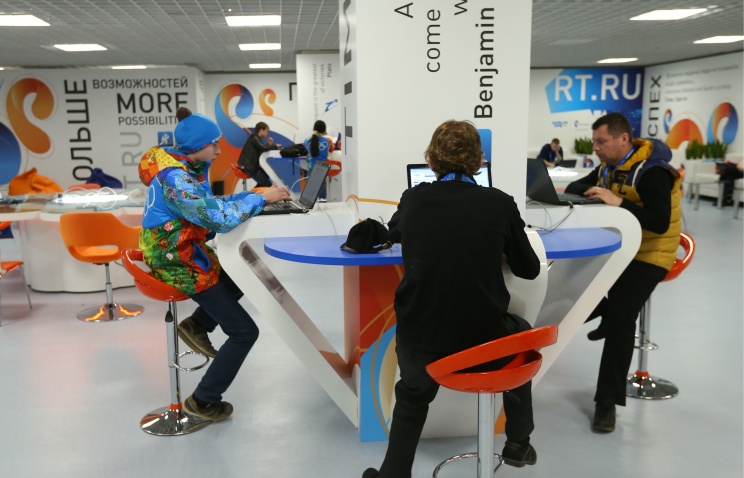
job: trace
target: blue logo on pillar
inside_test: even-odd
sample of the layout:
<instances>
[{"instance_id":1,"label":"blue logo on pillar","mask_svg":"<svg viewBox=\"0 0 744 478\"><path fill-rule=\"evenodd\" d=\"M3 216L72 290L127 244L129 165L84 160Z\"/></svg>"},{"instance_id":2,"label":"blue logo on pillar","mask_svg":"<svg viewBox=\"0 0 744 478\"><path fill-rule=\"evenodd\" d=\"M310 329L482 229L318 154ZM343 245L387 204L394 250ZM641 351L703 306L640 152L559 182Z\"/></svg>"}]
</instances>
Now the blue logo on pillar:
<instances>
[{"instance_id":1,"label":"blue logo on pillar","mask_svg":"<svg viewBox=\"0 0 744 478\"><path fill-rule=\"evenodd\" d=\"M492 153L492 133L491 129L477 129L480 136L482 149L484 153L484 159L489 162L491 162Z\"/></svg>"}]
</instances>

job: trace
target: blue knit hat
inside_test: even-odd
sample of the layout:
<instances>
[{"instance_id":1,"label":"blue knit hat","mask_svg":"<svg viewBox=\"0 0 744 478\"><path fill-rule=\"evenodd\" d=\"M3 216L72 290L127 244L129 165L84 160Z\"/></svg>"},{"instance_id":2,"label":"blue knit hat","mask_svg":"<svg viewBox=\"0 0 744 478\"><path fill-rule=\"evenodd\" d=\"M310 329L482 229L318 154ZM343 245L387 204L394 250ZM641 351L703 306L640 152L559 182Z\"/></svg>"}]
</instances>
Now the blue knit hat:
<instances>
[{"instance_id":1,"label":"blue knit hat","mask_svg":"<svg viewBox=\"0 0 744 478\"><path fill-rule=\"evenodd\" d=\"M219 140L222 135L220 130L216 123L207 117L197 113L193 113L179 121L174 131L175 148L181 152L187 154L198 151L211 144Z\"/></svg>"}]
</instances>

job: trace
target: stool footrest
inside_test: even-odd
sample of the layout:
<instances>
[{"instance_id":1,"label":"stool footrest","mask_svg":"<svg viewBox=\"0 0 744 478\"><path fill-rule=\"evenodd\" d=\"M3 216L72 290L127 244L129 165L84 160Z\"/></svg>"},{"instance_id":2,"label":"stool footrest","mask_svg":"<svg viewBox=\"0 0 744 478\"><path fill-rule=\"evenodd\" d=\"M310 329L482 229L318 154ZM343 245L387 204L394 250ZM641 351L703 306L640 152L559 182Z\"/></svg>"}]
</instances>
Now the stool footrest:
<instances>
[{"instance_id":1,"label":"stool footrest","mask_svg":"<svg viewBox=\"0 0 744 478\"><path fill-rule=\"evenodd\" d=\"M679 390L672 382L656 377L647 375L647 371L644 375L637 373L629 375L626 382L626 396L633 398L652 400L659 400L673 398L678 394Z\"/></svg>"},{"instance_id":2,"label":"stool footrest","mask_svg":"<svg viewBox=\"0 0 744 478\"><path fill-rule=\"evenodd\" d=\"M140 422L140 426L143 431L149 434L161 436L175 436L182 435L197 431L211 424L213 422L201 418L189 415L179 407L168 406L158 409L151 412L143 417Z\"/></svg>"},{"instance_id":3,"label":"stool footrest","mask_svg":"<svg viewBox=\"0 0 744 478\"><path fill-rule=\"evenodd\" d=\"M206 366L209 362L210 358L202 353L191 350L178 353L178 363L171 363L170 366L184 372L190 372L198 370ZM188 368L180 366L180 359L187 355L196 355L200 356L204 358L204 362L196 366Z\"/></svg>"},{"instance_id":4,"label":"stool footrest","mask_svg":"<svg viewBox=\"0 0 744 478\"><path fill-rule=\"evenodd\" d=\"M443 467L453 462L468 458L478 458L478 452L470 452L462 454L455 455L443 461L435 467L432 477L437 478L440 471ZM503 463L503 457L498 454L494 454L495 462L496 464L493 473L495 473Z\"/></svg>"}]
</instances>

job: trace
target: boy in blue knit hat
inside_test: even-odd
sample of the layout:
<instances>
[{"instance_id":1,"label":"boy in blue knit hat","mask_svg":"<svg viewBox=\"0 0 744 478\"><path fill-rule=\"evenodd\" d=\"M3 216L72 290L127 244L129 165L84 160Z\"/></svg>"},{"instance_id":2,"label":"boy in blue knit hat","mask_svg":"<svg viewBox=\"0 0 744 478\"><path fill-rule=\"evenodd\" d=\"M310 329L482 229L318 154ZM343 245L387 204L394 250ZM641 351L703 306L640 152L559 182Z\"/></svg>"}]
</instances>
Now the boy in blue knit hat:
<instances>
[{"instance_id":1,"label":"boy in blue knit hat","mask_svg":"<svg viewBox=\"0 0 744 478\"><path fill-rule=\"evenodd\" d=\"M154 147L145 153L139 165L140 178L148 188L139 245L145 261L156 278L190 296L199 305L192 315L178 326L178 335L190 347L214 359L193 394L183 402L186 413L213 421L224 420L232 414L233 406L221 398L231 384L258 336L259 331L254 321L237 301L244 295L221 267L215 253L205 242L217 232L225 233L262 211L265 204L289 198L289 191L285 188L272 187L259 194L244 192L222 197L213 195L207 179L209 164L220 154L219 141L222 133L211 119L181 107L176 113L179 122L174 131L175 146L171 148ZM219 325L228 338L218 351L214 350L208 335Z\"/></svg>"}]
</instances>

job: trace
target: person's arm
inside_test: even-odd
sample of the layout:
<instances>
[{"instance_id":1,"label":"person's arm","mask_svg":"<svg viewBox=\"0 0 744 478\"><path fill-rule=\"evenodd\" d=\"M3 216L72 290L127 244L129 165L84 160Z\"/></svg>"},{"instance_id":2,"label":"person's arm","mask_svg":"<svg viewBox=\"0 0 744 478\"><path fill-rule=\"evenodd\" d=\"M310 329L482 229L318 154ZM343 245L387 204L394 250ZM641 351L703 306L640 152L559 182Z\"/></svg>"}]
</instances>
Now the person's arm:
<instances>
[{"instance_id":1,"label":"person's arm","mask_svg":"<svg viewBox=\"0 0 744 478\"><path fill-rule=\"evenodd\" d=\"M666 232L670 225L671 209L671 193L674 182L671 172L661 167L654 167L644 172L636 187L643 205L642 207L626 199L622 199L621 207L632 213L639 221L641 228L659 234Z\"/></svg>"},{"instance_id":2,"label":"person's arm","mask_svg":"<svg viewBox=\"0 0 744 478\"><path fill-rule=\"evenodd\" d=\"M193 223L213 231L223 233L231 230L251 217L261 212L267 201L260 195L248 192L239 193L224 197L213 196L206 191L199 182L185 171L176 169L169 173L163 181L163 191L168 209L175 214Z\"/></svg>"},{"instance_id":3,"label":"person's arm","mask_svg":"<svg viewBox=\"0 0 744 478\"><path fill-rule=\"evenodd\" d=\"M512 221L510 233L510 237L505 246L504 253L507 262L513 274L517 277L530 280L534 279L539 275L540 269L540 262L532 247L528 237L524 229L525 225L521 217L516 204L512 200L512 213L515 219Z\"/></svg>"},{"instance_id":4,"label":"person's arm","mask_svg":"<svg viewBox=\"0 0 744 478\"><path fill-rule=\"evenodd\" d=\"M398 208L391 218L388 223L389 235L389 240L394 243L401 243L402 237L401 233L398 227L400 218L400 203Z\"/></svg>"},{"instance_id":5,"label":"person's arm","mask_svg":"<svg viewBox=\"0 0 744 478\"><path fill-rule=\"evenodd\" d=\"M565 192L571 194L583 195L584 192L589 188L597 185L599 167L597 167L584 177L570 183L568 185L565 189Z\"/></svg>"}]
</instances>

